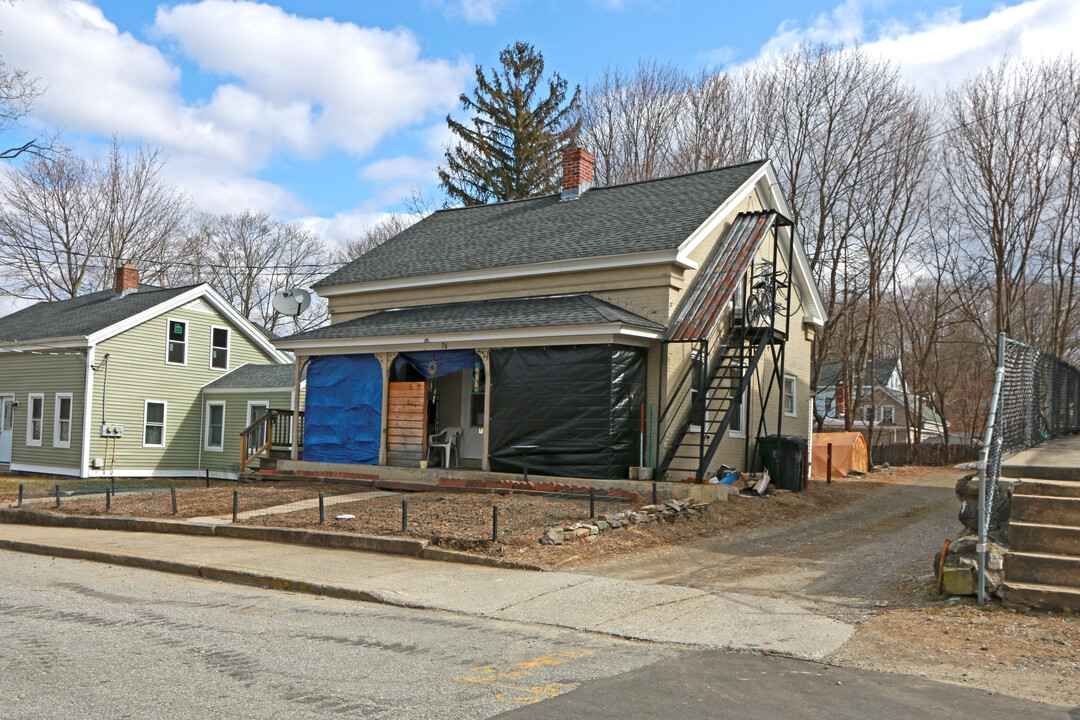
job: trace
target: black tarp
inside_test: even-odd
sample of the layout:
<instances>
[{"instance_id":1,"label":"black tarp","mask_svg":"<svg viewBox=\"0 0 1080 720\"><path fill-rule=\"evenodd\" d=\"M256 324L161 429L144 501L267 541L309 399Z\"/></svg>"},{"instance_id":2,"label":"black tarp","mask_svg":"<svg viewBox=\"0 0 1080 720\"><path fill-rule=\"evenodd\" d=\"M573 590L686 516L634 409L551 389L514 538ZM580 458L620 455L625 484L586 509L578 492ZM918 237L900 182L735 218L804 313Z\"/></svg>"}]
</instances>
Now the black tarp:
<instances>
[{"instance_id":1,"label":"black tarp","mask_svg":"<svg viewBox=\"0 0 1080 720\"><path fill-rule=\"evenodd\" d=\"M528 471L546 475L606 479L627 478L629 466L638 464L640 413L646 390L646 351L642 348L611 344L504 349L493 349L490 354L491 378L489 458L494 471L521 473L524 453L514 446L533 445L537 448L528 451Z\"/></svg>"}]
</instances>

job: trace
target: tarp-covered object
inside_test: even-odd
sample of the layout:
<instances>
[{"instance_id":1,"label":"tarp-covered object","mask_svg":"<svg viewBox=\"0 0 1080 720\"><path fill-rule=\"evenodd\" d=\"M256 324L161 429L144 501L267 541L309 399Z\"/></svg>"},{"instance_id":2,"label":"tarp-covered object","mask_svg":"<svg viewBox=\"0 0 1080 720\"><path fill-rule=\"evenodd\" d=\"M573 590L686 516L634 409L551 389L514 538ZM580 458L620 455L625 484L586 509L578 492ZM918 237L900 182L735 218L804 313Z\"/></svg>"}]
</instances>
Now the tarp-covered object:
<instances>
[{"instance_id":1,"label":"tarp-covered object","mask_svg":"<svg viewBox=\"0 0 1080 720\"><path fill-rule=\"evenodd\" d=\"M418 371L424 378L441 377L463 369L472 370L476 363L480 362L480 356L473 350L439 350L401 353L394 359L394 370L398 371L406 364L410 365Z\"/></svg>"},{"instance_id":2,"label":"tarp-covered object","mask_svg":"<svg viewBox=\"0 0 1080 720\"><path fill-rule=\"evenodd\" d=\"M367 464L378 464L380 447L382 396L382 372L380 362L371 354L314 357L308 366L304 440L304 461Z\"/></svg>"},{"instance_id":3,"label":"tarp-covered object","mask_svg":"<svg viewBox=\"0 0 1080 720\"><path fill-rule=\"evenodd\" d=\"M826 478L828 445L832 443L832 471L834 477L842 476L853 470L869 472L867 445L861 432L831 432L829 433L814 433L813 439L811 477Z\"/></svg>"},{"instance_id":4,"label":"tarp-covered object","mask_svg":"<svg viewBox=\"0 0 1080 720\"><path fill-rule=\"evenodd\" d=\"M505 349L493 349L490 356L491 378L489 458L494 471L522 473L524 453L514 446L534 445L528 452L528 471L546 475L608 479L627 478L629 466L638 464L640 409L646 394L646 350L639 348L612 344Z\"/></svg>"}]
</instances>

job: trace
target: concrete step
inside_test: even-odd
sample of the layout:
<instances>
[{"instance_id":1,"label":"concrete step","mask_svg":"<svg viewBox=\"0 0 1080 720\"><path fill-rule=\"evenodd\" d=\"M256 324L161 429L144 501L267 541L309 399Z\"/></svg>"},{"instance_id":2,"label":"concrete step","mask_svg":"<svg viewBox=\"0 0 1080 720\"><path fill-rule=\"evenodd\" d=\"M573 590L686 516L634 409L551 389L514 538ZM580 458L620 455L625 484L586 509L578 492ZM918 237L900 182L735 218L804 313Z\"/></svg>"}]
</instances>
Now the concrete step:
<instances>
[{"instance_id":1,"label":"concrete step","mask_svg":"<svg viewBox=\"0 0 1080 720\"><path fill-rule=\"evenodd\" d=\"M1080 612L1080 589L1049 585L1017 583L1011 582L1005 582L1002 588L1002 597L1008 603L1044 610Z\"/></svg>"},{"instance_id":2,"label":"concrete step","mask_svg":"<svg viewBox=\"0 0 1080 720\"><path fill-rule=\"evenodd\" d=\"M1047 497L1065 497L1080 498L1080 482L1070 481L1032 479L1024 478L1014 487L1014 495L1042 496Z\"/></svg>"},{"instance_id":3,"label":"concrete step","mask_svg":"<svg viewBox=\"0 0 1080 720\"><path fill-rule=\"evenodd\" d=\"M1076 527L1037 523L1026 523L1011 521L1009 525L1009 542L1012 549L1018 552L1080 556L1080 528Z\"/></svg>"},{"instance_id":4,"label":"concrete step","mask_svg":"<svg viewBox=\"0 0 1080 720\"><path fill-rule=\"evenodd\" d=\"M1021 495L1014 495L1012 499L1011 520L1018 522L1061 525L1067 526L1080 527L1080 498Z\"/></svg>"},{"instance_id":5,"label":"concrete step","mask_svg":"<svg viewBox=\"0 0 1080 720\"><path fill-rule=\"evenodd\" d=\"M1041 553L1007 552L1004 559L1004 576L1008 582L1060 586L1080 589L1080 557Z\"/></svg>"}]
</instances>

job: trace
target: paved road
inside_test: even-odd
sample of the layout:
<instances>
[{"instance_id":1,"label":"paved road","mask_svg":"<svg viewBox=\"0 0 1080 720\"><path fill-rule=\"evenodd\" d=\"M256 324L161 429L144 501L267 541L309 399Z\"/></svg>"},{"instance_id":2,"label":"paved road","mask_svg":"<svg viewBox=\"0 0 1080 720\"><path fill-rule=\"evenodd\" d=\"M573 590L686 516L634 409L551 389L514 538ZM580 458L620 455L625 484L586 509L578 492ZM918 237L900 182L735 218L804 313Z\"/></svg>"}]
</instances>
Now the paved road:
<instances>
[{"instance_id":1,"label":"paved road","mask_svg":"<svg viewBox=\"0 0 1080 720\"><path fill-rule=\"evenodd\" d=\"M5 720L151 718L207 720L213 718L487 718L528 701L567 691L586 681L622 673L685 651L678 647L630 641L539 626L258 589L100 564L0 551L0 717Z\"/></svg>"},{"instance_id":2,"label":"paved road","mask_svg":"<svg viewBox=\"0 0 1080 720\"><path fill-rule=\"evenodd\" d=\"M857 621L876 609L878 601L894 602L898 582L910 577L931 574L933 555L940 550L945 539L957 538L962 529L957 518L959 506L953 489L960 470L930 471L905 483L877 484L872 494L832 512L813 515L802 522L707 539L691 545L625 557L575 570L584 574L647 581L711 590L787 598L815 611L846 621ZM768 502L762 500L733 497L729 502Z\"/></svg>"},{"instance_id":3,"label":"paved road","mask_svg":"<svg viewBox=\"0 0 1080 720\"><path fill-rule=\"evenodd\" d=\"M840 669L773 656L694 651L682 646L630 641L543 626L256 589L103 564L0 552L0 718L7 720L278 718L444 719L504 717L514 719L566 717L697 720L707 718L801 718L1023 717L1027 720L1068 720L1068 710L908 677Z\"/></svg>"},{"instance_id":4,"label":"paved road","mask_svg":"<svg viewBox=\"0 0 1080 720\"><path fill-rule=\"evenodd\" d=\"M970 720L977 718L1022 718L1026 720L1080 720L1080 707L1068 709L1002 696L984 691L905 676L833 667L778 657L708 651L663 660L616 677L587 682L580 688L544 702L499 715L500 720L547 720L551 718L588 718L592 720L623 720L627 718L676 718L680 720L868 720L911 720L919 718Z\"/></svg>"}]
</instances>

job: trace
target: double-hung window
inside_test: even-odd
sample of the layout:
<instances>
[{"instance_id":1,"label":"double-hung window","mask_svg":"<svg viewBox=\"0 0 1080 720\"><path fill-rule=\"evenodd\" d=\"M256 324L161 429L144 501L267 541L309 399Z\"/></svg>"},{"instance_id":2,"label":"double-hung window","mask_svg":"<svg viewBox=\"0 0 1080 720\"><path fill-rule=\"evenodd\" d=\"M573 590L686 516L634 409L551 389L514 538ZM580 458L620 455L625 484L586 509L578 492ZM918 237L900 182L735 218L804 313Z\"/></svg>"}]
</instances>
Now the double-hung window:
<instances>
[{"instance_id":1,"label":"double-hung window","mask_svg":"<svg viewBox=\"0 0 1080 720\"><path fill-rule=\"evenodd\" d=\"M895 424L895 407L892 405L883 405L881 408L881 423L890 425Z\"/></svg>"},{"instance_id":2,"label":"double-hung window","mask_svg":"<svg viewBox=\"0 0 1080 720\"><path fill-rule=\"evenodd\" d=\"M44 394L28 394L27 430L26 443L29 446L39 447L42 445L43 429L44 407Z\"/></svg>"},{"instance_id":3,"label":"double-hung window","mask_svg":"<svg viewBox=\"0 0 1080 720\"><path fill-rule=\"evenodd\" d=\"M71 441L72 403L72 393L56 393L55 398L53 440L53 447L60 448L69 448Z\"/></svg>"},{"instance_id":4,"label":"double-hung window","mask_svg":"<svg viewBox=\"0 0 1080 720\"><path fill-rule=\"evenodd\" d=\"M144 426L143 447L164 447L165 443L166 415L166 402L146 400L144 407Z\"/></svg>"},{"instance_id":5,"label":"double-hung window","mask_svg":"<svg viewBox=\"0 0 1080 720\"><path fill-rule=\"evenodd\" d=\"M791 417L797 416L797 380L796 376L790 375L785 375L784 380L784 395L783 399L785 415Z\"/></svg>"},{"instance_id":6,"label":"double-hung window","mask_svg":"<svg viewBox=\"0 0 1080 720\"><path fill-rule=\"evenodd\" d=\"M210 366L214 369L218 369L227 370L229 366L229 350L230 332L228 328L216 327L211 327L211 351Z\"/></svg>"},{"instance_id":7,"label":"double-hung window","mask_svg":"<svg viewBox=\"0 0 1080 720\"><path fill-rule=\"evenodd\" d=\"M171 319L167 321L167 354L166 361L169 364L180 365L186 365L187 331L187 323L183 321Z\"/></svg>"},{"instance_id":8,"label":"double-hung window","mask_svg":"<svg viewBox=\"0 0 1080 720\"><path fill-rule=\"evenodd\" d=\"M207 403L206 412L205 443L203 448L207 451L214 451L219 452L223 450L224 438L224 427L226 402L220 401Z\"/></svg>"}]
</instances>

